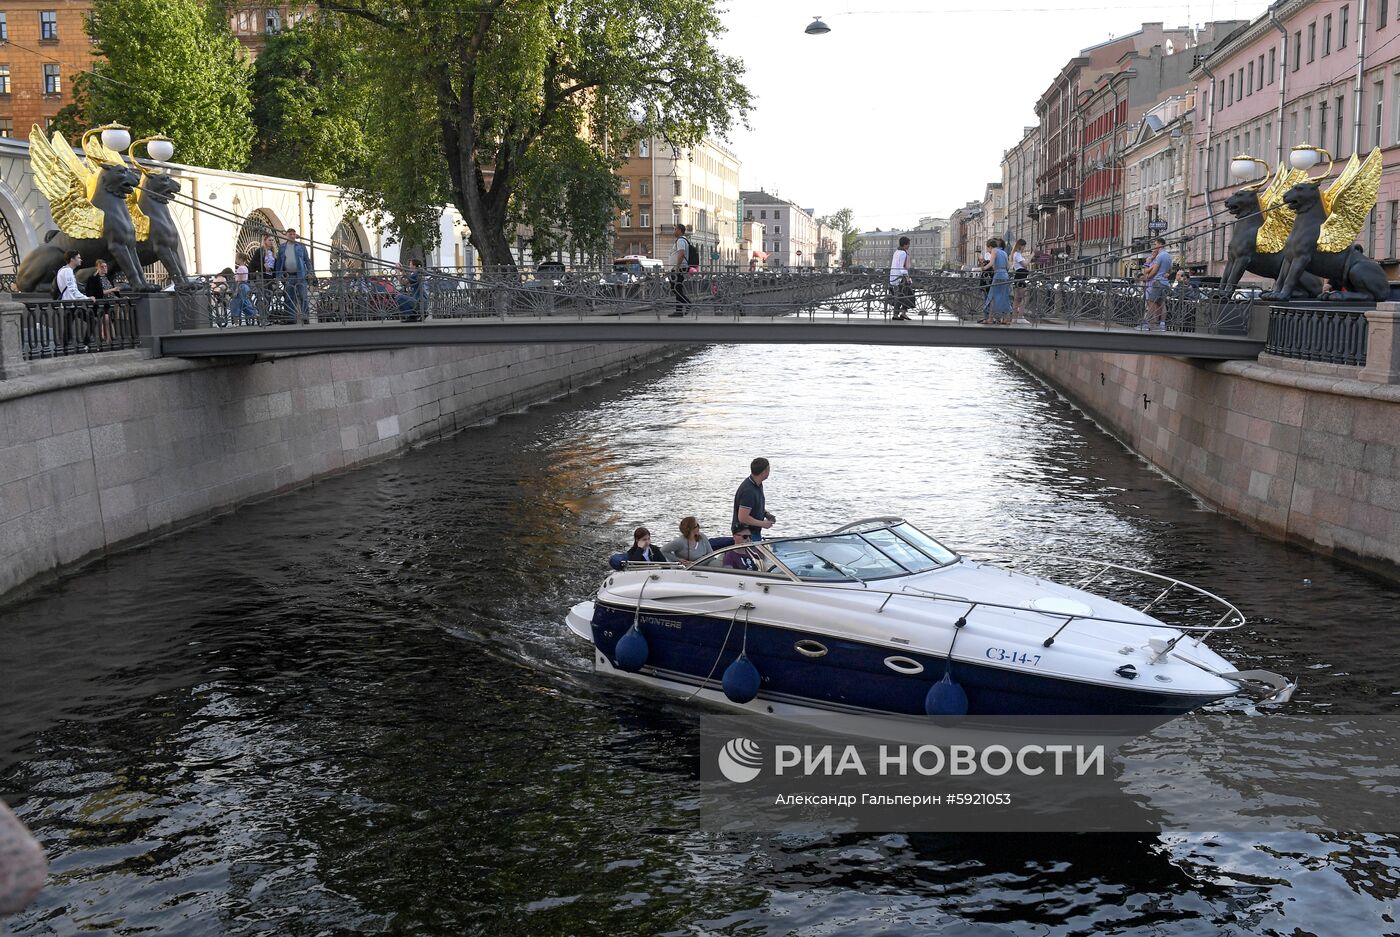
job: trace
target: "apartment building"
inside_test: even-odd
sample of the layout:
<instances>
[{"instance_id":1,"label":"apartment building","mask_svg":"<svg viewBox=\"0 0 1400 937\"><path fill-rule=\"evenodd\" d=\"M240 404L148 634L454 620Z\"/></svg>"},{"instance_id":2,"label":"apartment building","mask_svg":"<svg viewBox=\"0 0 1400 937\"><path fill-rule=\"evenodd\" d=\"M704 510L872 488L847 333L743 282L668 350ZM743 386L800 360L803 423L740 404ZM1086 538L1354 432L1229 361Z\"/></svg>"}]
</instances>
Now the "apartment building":
<instances>
[{"instance_id":1,"label":"apartment building","mask_svg":"<svg viewBox=\"0 0 1400 937\"><path fill-rule=\"evenodd\" d=\"M1231 178L1228 165L1234 155L1253 155L1277 165L1294 145L1308 144L1324 147L1336 158L1338 169L1355 152L1363 157L1375 146L1383 153L1384 167L1377 203L1358 239L1363 249L1380 262L1394 279L1400 267L1400 84L1400 46L1390 42L1400 31L1400 3L1322 2L1280 0L1202 60L1192 75L1199 105L1188 202L1188 220L1201 234L1187 249L1187 261L1213 275L1223 272L1229 234L1223 200L1248 179Z\"/></svg>"},{"instance_id":2,"label":"apartment building","mask_svg":"<svg viewBox=\"0 0 1400 937\"><path fill-rule=\"evenodd\" d=\"M741 256L739 221L739 161L736 155L716 142L708 139L689 149L678 148L658 138L641 139L617 172L623 197L628 204L617 217L613 248L618 255L631 254L663 258L674 242L673 227L679 223L687 225L688 234L700 252L702 266L735 266L749 259Z\"/></svg>"},{"instance_id":3,"label":"apartment building","mask_svg":"<svg viewBox=\"0 0 1400 937\"><path fill-rule=\"evenodd\" d=\"M769 267L811 267L815 265L820 244L818 226L812 211L763 190L741 192L745 222L756 221L764 225L764 251L769 255L767 261Z\"/></svg>"},{"instance_id":4,"label":"apartment building","mask_svg":"<svg viewBox=\"0 0 1400 937\"><path fill-rule=\"evenodd\" d=\"M91 7L89 0L6 0L0 7L0 137L27 140L33 124L46 128L60 109L72 101L72 77L90 67L92 46L85 31L84 20Z\"/></svg>"}]
</instances>

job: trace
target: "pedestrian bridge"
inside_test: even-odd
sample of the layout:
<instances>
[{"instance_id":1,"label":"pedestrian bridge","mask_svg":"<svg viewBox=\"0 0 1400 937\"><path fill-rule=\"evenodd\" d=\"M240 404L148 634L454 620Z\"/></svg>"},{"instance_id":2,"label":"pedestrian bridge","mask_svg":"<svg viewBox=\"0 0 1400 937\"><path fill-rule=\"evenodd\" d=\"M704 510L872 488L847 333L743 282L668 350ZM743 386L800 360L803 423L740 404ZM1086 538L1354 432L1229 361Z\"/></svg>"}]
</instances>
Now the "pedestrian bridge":
<instances>
[{"instance_id":1,"label":"pedestrian bridge","mask_svg":"<svg viewBox=\"0 0 1400 937\"><path fill-rule=\"evenodd\" d=\"M191 358L347 351L438 345L511 345L606 342L672 344L849 344L954 347L1055 349L1167 355L1219 360L1256 358L1264 347L1264 339L1185 332L1146 332L1118 326L1100 327L1053 321L1007 326L976 325L950 318L903 321L874 318L839 318L797 315L740 317L701 314L675 318L662 316L517 316L463 320L433 320L409 323L382 321L259 328L207 328L178 331L160 338L160 354Z\"/></svg>"},{"instance_id":2,"label":"pedestrian bridge","mask_svg":"<svg viewBox=\"0 0 1400 937\"><path fill-rule=\"evenodd\" d=\"M615 283L595 272L523 281L518 276L481 278L429 275L413 294L400 291L392 280L365 274L320 278L311 289L285 289L277 280L251 284L251 293L234 296L220 280L200 280L154 298L134 300L136 306L163 303L168 310L163 327L152 317L136 331L152 338L160 355L196 358L318 353L440 345L520 345L562 343L733 344L850 344L1075 350L1176 356L1219 360L1255 358L1264 349L1267 311L1251 302L1173 295L1166 304L1162 331L1139 331L1145 310L1141 288L1121 285L1098 287L1035 279L1017 290L1016 312L1003 324L982 324L985 294L978 280L954 274L918 274L912 290L895 300L882 273L700 274L687 280L685 316L674 316L675 297L665 278L624 279ZM62 354L85 330L73 328L71 304L26 300L26 343L37 355ZM78 310L106 321L121 310ZM100 323L87 330L100 337L113 329Z\"/></svg>"}]
</instances>

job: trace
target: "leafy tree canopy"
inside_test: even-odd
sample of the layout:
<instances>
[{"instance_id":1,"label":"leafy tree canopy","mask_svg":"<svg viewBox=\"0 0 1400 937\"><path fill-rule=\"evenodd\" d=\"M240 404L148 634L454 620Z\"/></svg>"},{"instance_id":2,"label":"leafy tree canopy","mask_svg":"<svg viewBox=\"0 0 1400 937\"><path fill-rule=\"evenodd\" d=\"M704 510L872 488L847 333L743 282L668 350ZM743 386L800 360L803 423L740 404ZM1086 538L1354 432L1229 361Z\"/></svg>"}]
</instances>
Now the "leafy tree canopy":
<instances>
[{"instance_id":1,"label":"leafy tree canopy","mask_svg":"<svg viewBox=\"0 0 1400 937\"><path fill-rule=\"evenodd\" d=\"M92 71L79 74L74 83L74 103L61 112L58 128L72 138L92 126L115 121L131 127L135 137L164 133L175 142L175 158L181 162L228 170L242 170L247 164L254 135L249 100L250 61L218 10L205 0L95 0L85 26L94 43Z\"/></svg>"},{"instance_id":2,"label":"leafy tree canopy","mask_svg":"<svg viewBox=\"0 0 1400 937\"><path fill-rule=\"evenodd\" d=\"M750 109L739 60L719 54L711 41L723 30L713 0L411 0L320 0L339 42L363 53L364 79L370 88L366 159L345 178L366 217L387 222L407 241L427 245L437 240L437 205L452 202L469 222L471 240L486 265L509 265L511 234L523 227L536 247L569 245L602 250L619 197L613 168L641 136L660 136L680 146L692 145L708 134L722 135Z\"/></svg>"},{"instance_id":3,"label":"leafy tree canopy","mask_svg":"<svg viewBox=\"0 0 1400 937\"><path fill-rule=\"evenodd\" d=\"M308 20L270 36L256 61L252 81L253 118L257 131L250 167L253 171L292 178L339 182L365 170L370 129L370 87L362 53L337 41L337 32L316 20Z\"/></svg>"}]
</instances>

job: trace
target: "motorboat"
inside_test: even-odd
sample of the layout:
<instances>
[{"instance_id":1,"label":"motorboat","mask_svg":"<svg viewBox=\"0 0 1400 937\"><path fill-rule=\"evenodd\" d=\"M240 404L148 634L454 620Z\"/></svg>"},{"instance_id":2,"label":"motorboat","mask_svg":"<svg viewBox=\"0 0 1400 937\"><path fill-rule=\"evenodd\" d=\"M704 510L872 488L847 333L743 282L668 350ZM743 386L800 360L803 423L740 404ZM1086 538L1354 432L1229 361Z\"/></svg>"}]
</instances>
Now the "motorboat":
<instances>
[{"instance_id":1,"label":"motorboat","mask_svg":"<svg viewBox=\"0 0 1400 937\"><path fill-rule=\"evenodd\" d=\"M713 552L690 565L627 563L619 553L593 599L575 604L566 617L570 630L592 646L594 670L727 707L782 716L821 713L902 716L1112 715L1173 717L1237 694L1284 703L1296 684L1267 670L1239 670L1205 644L1211 634L1239 627L1246 621L1236 607L1217 595L1168 576L1109 562L1042 553L956 552L898 516L856 520L826 534L742 543L712 539ZM1048 577L1074 575L1074 586Z\"/></svg>"}]
</instances>

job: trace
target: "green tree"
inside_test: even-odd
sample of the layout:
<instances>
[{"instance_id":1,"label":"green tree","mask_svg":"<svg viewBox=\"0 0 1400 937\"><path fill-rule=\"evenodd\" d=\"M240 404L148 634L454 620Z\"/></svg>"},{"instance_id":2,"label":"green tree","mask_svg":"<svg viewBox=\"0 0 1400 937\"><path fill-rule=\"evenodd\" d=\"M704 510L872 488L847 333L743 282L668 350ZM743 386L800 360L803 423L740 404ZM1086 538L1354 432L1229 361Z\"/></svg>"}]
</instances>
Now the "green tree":
<instances>
[{"instance_id":1,"label":"green tree","mask_svg":"<svg viewBox=\"0 0 1400 937\"><path fill-rule=\"evenodd\" d=\"M427 245L436 240L437 206L450 201L468 222L471 241L486 265L509 266L511 232L527 226L533 244L568 243L577 247L602 249L619 197L613 169L640 137L655 135L687 147L709 133L723 134L750 109L739 60L719 54L711 41L723 30L713 0L470 0L452 4L420 0L320 0L344 44L363 51L370 84L373 136L363 171L349 181L363 215L389 223L404 240Z\"/></svg>"},{"instance_id":2,"label":"green tree","mask_svg":"<svg viewBox=\"0 0 1400 937\"><path fill-rule=\"evenodd\" d=\"M856 254L862 245L858 230L854 223L853 209L846 207L821 219L821 222L840 232L841 236L841 266L848 266L852 263Z\"/></svg>"},{"instance_id":3,"label":"green tree","mask_svg":"<svg viewBox=\"0 0 1400 937\"><path fill-rule=\"evenodd\" d=\"M318 20L309 20L271 36L256 60L252 83L253 120L257 131L249 168L253 171L285 177L342 183L365 171L371 113L371 91L361 52L339 42L336 30L328 30Z\"/></svg>"},{"instance_id":4,"label":"green tree","mask_svg":"<svg viewBox=\"0 0 1400 937\"><path fill-rule=\"evenodd\" d=\"M74 104L64 109L57 127L71 138L91 127L114 121L130 126L136 137L165 133L175 142L175 158L181 162L228 170L241 170L247 164L255 131L249 117L251 62L217 9L205 0L95 0L85 26L93 42L93 69L75 77Z\"/></svg>"}]
</instances>

